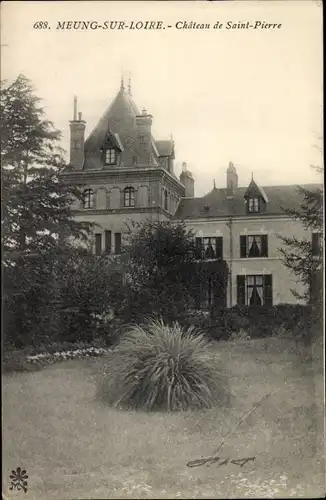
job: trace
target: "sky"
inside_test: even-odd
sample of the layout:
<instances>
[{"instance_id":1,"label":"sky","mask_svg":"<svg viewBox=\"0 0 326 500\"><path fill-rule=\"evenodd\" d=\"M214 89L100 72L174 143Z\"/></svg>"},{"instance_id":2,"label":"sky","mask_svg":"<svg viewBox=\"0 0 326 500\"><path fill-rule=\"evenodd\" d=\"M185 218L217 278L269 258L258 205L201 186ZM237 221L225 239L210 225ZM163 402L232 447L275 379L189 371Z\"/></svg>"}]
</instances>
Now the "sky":
<instances>
[{"instance_id":1,"label":"sky","mask_svg":"<svg viewBox=\"0 0 326 500\"><path fill-rule=\"evenodd\" d=\"M37 95L42 98L47 117L62 131L62 145L68 152L69 140L69 122L72 118L74 94L78 96L78 107L87 123L87 137L119 90L121 74L131 77L133 99L141 110L144 106L153 116L153 134L156 139L167 139L173 134L176 150L175 171L178 176L185 161L195 177L195 194L200 197L213 188L213 179L218 187L226 186L226 170L230 160L235 164L241 187L250 183L252 172L259 185L298 184L321 181L310 164L321 164L322 106L322 2L310 0L216 2L201 0L177 2L152 1L68 2L1 2L1 79L14 80L21 72L33 82ZM57 22L70 21L97 21L100 26L106 21L123 20L129 27L131 21L161 21L167 29L153 30L56 30ZM281 29L225 29L228 21L233 24L262 22L281 24ZM210 24L209 30L175 29L178 21ZM47 29L33 29L35 21L48 21ZM223 29L212 29L218 20Z\"/></svg>"}]
</instances>

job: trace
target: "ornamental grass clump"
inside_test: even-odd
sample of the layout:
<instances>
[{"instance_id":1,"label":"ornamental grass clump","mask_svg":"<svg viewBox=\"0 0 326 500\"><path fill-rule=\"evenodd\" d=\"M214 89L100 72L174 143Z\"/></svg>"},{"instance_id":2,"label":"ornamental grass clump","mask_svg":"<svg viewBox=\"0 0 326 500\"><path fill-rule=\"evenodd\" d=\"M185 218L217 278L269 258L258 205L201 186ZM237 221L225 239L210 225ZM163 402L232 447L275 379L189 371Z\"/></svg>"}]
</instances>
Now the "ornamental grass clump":
<instances>
[{"instance_id":1,"label":"ornamental grass clump","mask_svg":"<svg viewBox=\"0 0 326 500\"><path fill-rule=\"evenodd\" d=\"M209 408L218 405L226 405L229 400L229 394L226 388L226 382L218 366L218 362L208 341L192 327L184 330L176 323L172 326L165 325L162 320L150 320L147 324L131 326L116 349L107 370L101 393L105 400L114 406L119 407L157 411L162 410L167 411Z\"/></svg>"}]
</instances>

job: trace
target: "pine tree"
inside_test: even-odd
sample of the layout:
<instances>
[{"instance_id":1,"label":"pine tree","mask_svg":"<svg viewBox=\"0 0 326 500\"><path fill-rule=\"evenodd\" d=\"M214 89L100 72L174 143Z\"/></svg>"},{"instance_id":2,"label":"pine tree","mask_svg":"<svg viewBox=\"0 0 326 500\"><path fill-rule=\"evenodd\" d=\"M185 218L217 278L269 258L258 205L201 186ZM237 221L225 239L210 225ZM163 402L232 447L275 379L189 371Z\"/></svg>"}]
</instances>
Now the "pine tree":
<instances>
[{"instance_id":1,"label":"pine tree","mask_svg":"<svg viewBox=\"0 0 326 500\"><path fill-rule=\"evenodd\" d=\"M2 230L4 262L12 261L20 257L25 257L29 255L40 256L52 251L59 252L71 241L63 238L67 235L86 240L90 229L89 224L77 222L73 219L70 203L73 197L81 199L81 188L69 186L62 181L60 174L65 167L62 150L59 146L60 134L44 116L44 111L40 105L40 99L35 96L31 82L22 74L12 84L4 85L1 91L1 159L2 181Z\"/></svg>"},{"instance_id":2,"label":"pine tree","mask_svg":"<svg viewBox=\"0 0 326 500\"><path fill-rule=\"evenodd\" d=\"M1 115L1 166L2 188L2 261L5 307L7 337L16 336L16 346L28 342L28 333L33 336L36 329L47 333L47 323L54 318L55 299L60 287L60 269L73 251L76 255L75 239L86 241L92 228L90 224L75 221L71 208L71 202L73 198L81 199L82 194L81 187L73 187L64 183L60 174L65 167L63 152L59 145L60 133L46 117L44 111L30 81L21 74L12 84L3 83L1 91L0 109Z\"/></svg>"},{"instance_id":3,"label":"pine tree","mask_svg":"<svg viewBox=\"0 0 326 500\"><path fill-rule=\"evenodd\" d=\"M302 299L309 303L320 303L322 299L323 259L322 245L323 237L323 192L321 188L313 189L298 187L298 194L303 198L299 209L295 210L291 209L285 209L285 212L301 223L308 232L316 235L311 238L298 239L294 236L288 237L284 236L280 236L283 245L279 250L282 255L284 265L291 270L296 277L298 282L301 282L304 286L304 293L299 293L295 290L291 290L295 297Z\"/></svg>"}]
</instances>

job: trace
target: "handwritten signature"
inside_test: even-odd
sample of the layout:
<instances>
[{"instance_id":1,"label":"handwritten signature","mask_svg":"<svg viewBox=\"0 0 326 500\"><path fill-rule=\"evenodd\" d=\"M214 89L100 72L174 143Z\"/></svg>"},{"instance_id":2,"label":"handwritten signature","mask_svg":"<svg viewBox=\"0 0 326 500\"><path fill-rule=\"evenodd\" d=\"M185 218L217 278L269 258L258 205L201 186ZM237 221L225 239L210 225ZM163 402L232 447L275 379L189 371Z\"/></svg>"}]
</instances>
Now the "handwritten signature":
<instances>
[{"instance_id":1,"label":"handwritten signature","mask_svg":"<svg viewBox=\"0 0 326 500\"><path fill-rule=\"evenodd\" d=\"M232 460L228 459L224 459L220 457L211 457L207 458L203 458L195 460L190 461L185 464L189 467L197 467L202 465L206 465L208 466L215 463L216 463L218 468L225 465L229 463L243 467L246 463L250 461L254 461L257 457L252 457Z\"/></svg>"}]
</instances>

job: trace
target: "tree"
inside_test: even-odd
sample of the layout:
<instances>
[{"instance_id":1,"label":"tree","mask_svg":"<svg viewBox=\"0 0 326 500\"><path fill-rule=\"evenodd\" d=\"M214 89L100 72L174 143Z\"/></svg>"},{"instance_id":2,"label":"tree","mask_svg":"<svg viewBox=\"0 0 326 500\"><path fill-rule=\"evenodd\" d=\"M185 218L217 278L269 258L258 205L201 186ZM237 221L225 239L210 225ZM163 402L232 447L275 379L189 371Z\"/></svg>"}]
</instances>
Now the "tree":
<instances>
[{"instance_id":1,"label":"tree","mask_svg":"<svg viewBox=\"0 0 326 500\"><path fill-rule=\"evenodd\" d=\"M126 308L130 313L134 312L137 315L156 314L171 320L191 308L199 306L201 290L207 275L202 266L206 267L198 261L198 249L195 243L194 233L188 230L183 222L170 221L156 222L149 222L137 225L137 232L132 234L124 256L124 274L126 295L127 299Z\"/></svg>"},{"instance_id":2,"label":"tree","mask_svg":"<svg viewBox=\"0 0 326 500\"><path fill-rule=\"evenodd\" d=\"M35 96L31 82L21 74L12 84L4 85L1 91L1 160L2 182L2 234L4 262L15 260L18 256L39 255L52 251L62 252L63 240L66 246L70 243L65 237L70 234L73 238L87 240L91 226L87 223L76 222L73 218L71 210L71 202L73 198L81 199L82 194L80 187L74 187L64 183L60 174L66 166L63 157L63 151L59 146L60 132L54 129L53 124L44 117L44 111L40 105L40 99Z\"/></svg>"},{"instance_id":3,"label":"tree","mask_svg":"<svg viewBox=\"0 0 326 500\"><path fill-rule=\"evenodd\" d=\"M298 193L302 198L300 206L298 210L289 209L285 209L285 212L301 223L308 232L310 238L299 239L294 236L280 236L283 245L279 250L282 255L284 265L292 271L297 278L297 282L301 282L304 286L304 292L300 293L295 290L291 290L295 297L302 299L309 303L318 303L322 301L322 287L323 265L322 243L323 239L323 192L321 188L313 189L298 187ZM312 232L312 239L310 236Z\"/></svg>"},{"instance_id":4,"label":"tree","mask_svg":"<svg viewBox=\"0 0 326 500\"><path fill-rule=\"evenodd\" d=\"M2 229L2 239L5 310L8 322L16 336L28 337L28 332L42 323L41 319L47 319L51 311L51 298L56 287L59 261L75 249L75 239L87 241L91 228L91 224L74 221L70 203L73 198L81 199L82 192L79 186L69 186L62 181L61 173L66 166L63 157L63 150L59 147L60 133L44 115L44 111L40 104L40 100L35 94L31 83L24 75L19 75L13 83L3 83L0 102L1 122Z\"/></svg>"}]
</instances>

